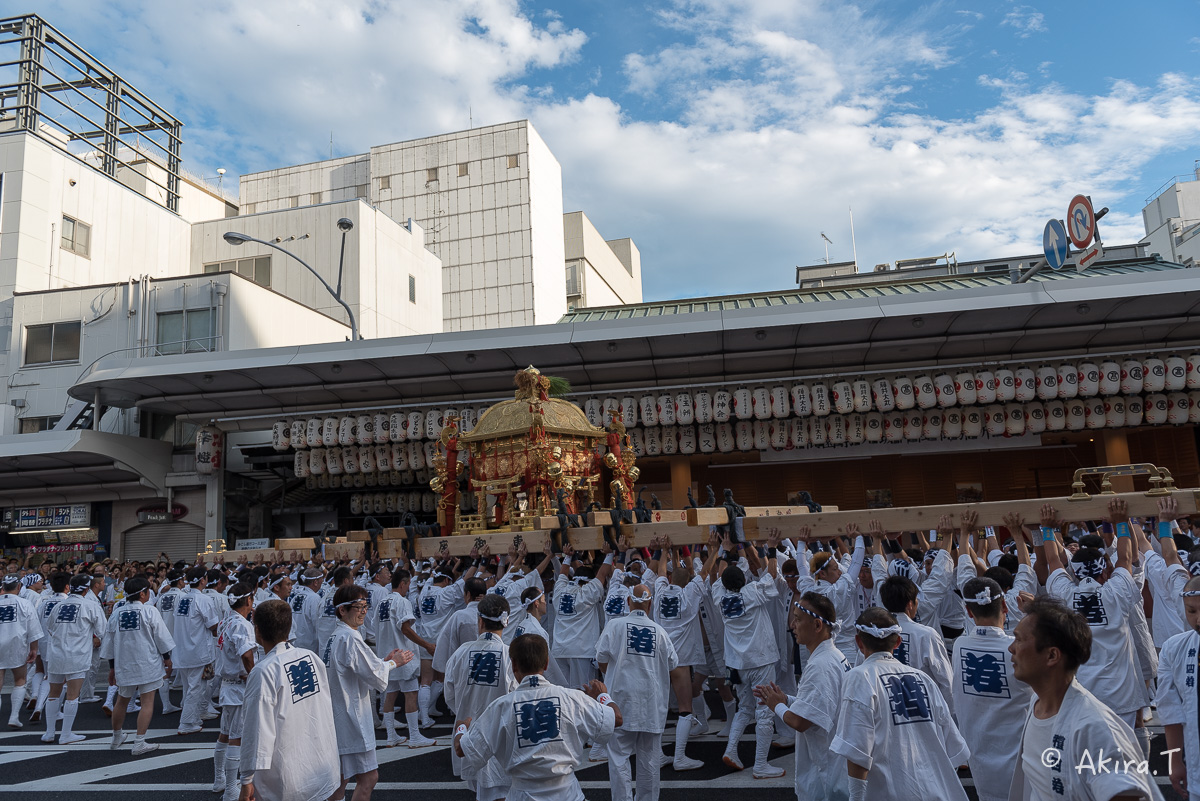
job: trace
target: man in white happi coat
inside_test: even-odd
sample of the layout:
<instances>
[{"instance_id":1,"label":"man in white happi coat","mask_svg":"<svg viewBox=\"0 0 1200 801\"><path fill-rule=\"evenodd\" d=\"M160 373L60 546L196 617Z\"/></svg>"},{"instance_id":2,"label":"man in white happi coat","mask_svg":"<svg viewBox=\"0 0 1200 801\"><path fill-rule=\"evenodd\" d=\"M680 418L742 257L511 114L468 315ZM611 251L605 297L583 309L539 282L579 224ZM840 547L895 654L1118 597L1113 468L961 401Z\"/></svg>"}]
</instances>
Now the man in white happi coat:
<instances>
[{"instance_id":1,"label":"man in white happi coat","mask_svg":"<svg viewBox=\"0 0 1200 801\"><path fill-rule=\"evenodd\" d=\"M507 645L511 645L512 640L523 634L533 634L543 639L550 649L550 638L541 621L546 618L548 610L547 597L542 586L526 588L522 593L519 602L524 611L519 623L510 622L504 632L503 639ZM543 675L545 679L560 686L569 686L568 681L559 668L558 664L552 657Z\"/></svg>"},{"instance_id":2,"label":"man in white happi coat","mask_svg":"<svg viewBox=\"0 0 1200 801\"><path fill-rule=\"evenodd\" d=\"M44 634L34 606L20 597L21 577L16 574L5 575L0 585L0 687L2 687L5 673L11 673L14 684L10 697L11 709L8 725L10 729L22 729L19 713L27 694L26 681L28 666L35 662L38 651L38 642Z\"/></svg>"},{"instance_id":3,"label":"man in white happi coat","mask_svg":"<svg viewBox=\"0 0 1200 801\"><path fill-rule=\"evenodd\" d=\"M1188 630L1172 636L1163 646L1160 656L1156 697L1157 713L1165 728L1169 772L1172 785L1180 795L1192 801L1200 799L1200 697L1197 685L1200 660L1200 577L1192 577L1181 592Z\"/></svg>"},{"instance_id":4,"label":"man in white happi coat","mask_svg":"<svg viewBox=\"0 0 1200 801\"><path fill-rule=\"evenodd\" d=\"M214 751L214 779L213 792L224 792L223 801L236 801L240 788L238 777L240 765L241 740L244 727L244 701L246 680L255 663L258 648L249 618L252 613L255 588L252 583L238 583L232 588L225 603L228 610L217 626L217 648L215 676L220 682L218 699L221 710L220 733Z\"/></svg>"},{"instance_id":5,"label":"man in white happi coat","mask_svg":"<svg viewBox=\"0 0 1200 801\"><path fill-rule=\"evenodd\" d=\"M330 742L334 722L329 682L324 664L314 652L292 646L287 640L293 623L290 605L282 601L268 601L255 609L254 620L256 639L266 654L248 675L245 692L240 801L326 801L340 784L340 767L337 750Z\"/></svg>"},{"instance_id":6,"label":"man in white happi coat","mask_svg":"<svg viewBox=\"0 0 1200 801\"><path fill-rule=\"evenodd\" d=\"M1190 629L1185 620L1182 591L1190 576L1185 556L1181 558L1175 540L1177 530L1178 504L1174 496L1158 499L1159 511L1157 526L1157 537L1161 554L1156 552L1147 541L1142 554L1146 582L1153 601L1153 641L1160 649L1168 638Z\"/></svg>"},{"instance_id":7,"label":"man in white happi coat","mask_svg":"<svg viewBox=\"0 0 1200 801\"><path fill-rule=\"evenodd\" d=\"M168 587L160 593L153 603L158 610L169 633L174 637L175 605L184 588L185 574L183 570L172 568L167 573ZM178 685L179 673L173 672L171 677L167 678L158 692L163 714L181 713L182 707L173 705L170 699L170 690L172 685ZM106 709L111 710L115 700L115 689L110 687L109 697L106 701Z\"/></svg>"},{"instance_id":8,"label":"man in white happi coat","mask_svg":"<svg viewBox=\"0 0 1200 801\"><path fill-rule=\"evenodd\" d=\"M550 658L543 638L527 634L515 638L509 649L517 689L491 703L478 719L463 722L456 727L454 746L467 765L478 771L492 758L498 759L512 782L505 801L586 801L573 770L587 742L606 744L622 721L620 708L611 700L602 682L592 681L585 692L550 684L542 675Z\"/></svg>"},{"instance_id":9,"label":"man in white happi coat","mask_svg":"<svg viewBox=\"0 0 1200 801\"><path fill-rule=\"evenodd\" d=\"M724 656L726 665L731 669L739 706L731 726L727 746L721 761L735 770L745 769L738 755L738 742L752 720L756 721L754 776L758 778L774 778L785 774L785 770L767 763L774 730L772 709L756 703L753 687L774 682L779 655L767 605L778 596L777 575L777 540L773 539L767 550L765 568L755 546L739 543L735 547L727 535L724 546L731 564L721 571L711 590L711 595L724 623ZM762 573L754 582L747 582L745 573L736 563L744 551L751 574Z\"/></svg>"},{"instance_id":10,"label":"man in white happi coat","mask_svg":"<svg viewBox=\"0 0 1200 801\"><path fill-rule=\"evenodd\" d=\"M368 644L373 644L376 640L375 622L377 617L375 613L377 606L391 594L391 565L385 561L378 561L368 565L365 585L369 593L368 601L370 605L363 633Z\"/></svg>"},{"instance_id":11,"label":"man in white happi coat","mask_svg":"<svg viewBox=\"0 0 1200 801\"><path fill-rule=\"evenodd\" d=\"M466 580L463 585L464 605L451 614L442 626L436 642L436 649L432 663L435 677L444 677L449 659L463 644L474 641L478 635L480 601L487 593L487 585L483 579L477 576Z\"/></svg>"},{"instance_id":12,"label":"man in white happi coat","mask_svg":"<svg viewBox=\"0 0 1200 801\"><path fill-rule=\"evenodd\" d=\"M316 652L324 644L318 642L317 627L317 620L323 609L324 601L320 593L325 577L321 568L311 567L304 570L297 584L288 599L292 612L292 641L297 647Z\"/></svg>"},{"instance_id":13,"label":"man in white happi coat","mask_svg":"<svg viewBox=\"0 0 1200 801\"><path fill-rule=\"evenodd\" d=\"M1027 604L1025 616L1015 629L1010 651L1015 678L1031 686L1037 700L1029 709L1009 794L1010 801L1064 800L1159 801L1163 798L1148 767L1142 761L1142 751L1130 726L1077 680L1076 670L1089 659L1096 628L1057 598L1042 595Z\"/></svg>"},{"instance_id":14,"label":"man in white happi coat","mask_svg":"<svg viewBox=\"0 0 1200 801\"><path fill-rule=\"evenodd\" d=\"M755 687L755 696L772 710L781 721L795 731L795 789L799 801L845 801L848 797L848 775L840 761L829 759L829 747L834 732L844 679L851 666L834 644L833 636L838 626L835 607L827 596L809 590L792 604L791 631L796 640L809 654L794 696L789 696L776 684Z\"/></svg>"},{"instance_id":15,"label":"man in white happi coat","mask_svg":"<svg viewBox=\"0 0 1200 801\"><path fill-rule=\"evenodd\" d=\"M666 629L648 617L652 599L649 589L643 584L633 586L627 601L629 614L609 621L597 643L596 658L614 702L624 710L622 725L608 742L609 772L612 801L632 801L634 793L630 767L631 756L636 760L636 795L639 801L655 801L659 798L661 738L666 723L673 672L682 672L686 678L687 666L680 667L676 650ZM661 558L666 560L668 548Z\"/></svg>"},{"instance_id":16,"label":"man in white happi coat","mask_svg":"<svg viewBox=\"0 0 1200 801\"><path fill-rule=\"evenodd\" d=\"M516 687L507 645L503 642L502 634L508 622L509 603L503 596L487 594L476 603L477 623L477 639L462 645L454 651L446 665L444 690L446 702L455 715L455 725L480 716L493 701L513 691ZM477 770L464 763L456 751L452 750L452 768L456 776L460 776L475 793L478 801L492 801L505 797L510 783L500 763L494 757L481 769Z\"/></svg>"},{"instance_id":17,"label":"man in white happi coat","mask_svg":"<svg viewBox=\"0 0 1200 801\"><path fill-rule=\"evenodd\" d=\"M419 686L420 660L414 659L403 665L399 665L390 672L383 704L383 721L387 736L386 748L406 743L411 749L436 745L436 740L425 737L419 730L418 690ZM413 607L408 597L411 575L408 570L398 568L390 573L392 593L374 606L371 613L375 620L376 653L381 659L394 650L418 653L419 648L436 647L419 636L415 628L416 619ZM399 735L395 718L396 703L400 698L409 734L407 738Z\"/></svg>"},{"instance_id":18,"label":"man in white happi coat","mask_svg":"<svg viewBox=\"0 0 1200 801\"><path fill-rule=\"evenodd\" d=\"M323 654L328 641L338 627L339 619L333 600L336 591L342 587L355 584L353 570L349 567L344 565L336 568L330 573L329 579L324 585L320 594L321 602L315 625L317 647L315 651L319 654Z\"/></svg>"},{"instance_id":19,"label":"man in white happi coat","mask_svg":"<svg viewBox=\"0 0 1200 801\"><path fill-rule=\"evenodd\" d=\"M898 646L893 654L901 663L918 669L933 679L952 714L954 710L952 690L952 670L942 633L914 620L919 610L918 588L910 579L900 576L890 576L880 585L879 594L881 605L894 615L901 630Z\"/></svg>"},{"instance_id":20,"label":"man in white happi coat","mask_svg":"<svg viewBox=\"0 0 1200 801\"><path fill-rule=\"evenodd\" d=\"M562 565L556 580L551 601L555 611L551 652L569 687L586 686L596 675L593 665L596 641L600 633L600 618L597 610L605 596L605 587L613 569L614 554L605 546L605 562L598 566L576 565L573 576L570 561L575 554L569 542L562 549L568 561Z\"/></svg>"},{"instance_id":21,"label":"man in white happi coat","mask_svg":"<svg viewBox=\"0 0 1200 801\"><path fill-rule=\"evenodd\" d=\"M216 607L210 597L203 593L207 578L204 567L193 567L186 572L185 581L187 586L176 600L174 632L176 647L173 653L173 662L180 675L183 688L183 699L178 731L181 736L202 731L202 720L212 718L206 711L208 704L206 685L203 675L206 667L213 664L216 656L214 633L224 611Z\"/></svg>"},{"instance_id":22,"label":"man in white happi coat","mask_svg":"<svg viewBox=\"0 0 1200 801\"><path fill-rule=\"evenodd\" d=\"M79 704L79 695L86 672L90 666L93 648L101 642L106 626L106 620L99 606L82 597L90 585L90 577L85 574L69 577L64 572L51 576L52 596L42 601L40 616L45 633L43 656L50 688L46 714L46 733L41 738L43 742L54 742L60 707L63 714L63 727L58 739L60 746L86 740L84 735L73 733L73 727ZM63 591L70 588L70 596ZM65 689L65 702L61 699Z\"/></svg>"},{"instance_id":23,"label":"man in white happi coat","mask_svg":"<svg viewBox=\"0 0 1200 801\"><path fill-rule=\"evenodd\" d=\"M419 602L416 606L417 630L426 641L433 643L437 642L446 623L454 613L466 604L464 592L466 581L484 572L479 563L479 550L473 547L470 553L471 564L467 565L457 580L452 576L452 565L442 564L436 568L429 582L421 588ZM421 662L418 698L421 726L426 727L433 725L432 714L436 712L436 700L442 691L442 674L434 668L435 650L422 648L419 654Z\"/></svg>"},{"instance_id":24,"label":"man in white happi coat","mask_svg":"<svg viewBox=\"0 0 1200 801\"><path fill-rule=\"evenodd\" d=\"M157 750L159 744L146 742L145 738L154 710L154 697L163 684L165 675L171 668L171 656L175 643L158 609L149 604L150 584L144 577L136 576L126 581L124 603L114 610L108 621L107 629L101 648L101 657L110 667L110 684L118 688L112 715L113 738L110 748L118 750L128 737L122 726L130 699L141 699L132 754L138 756Z\"/></svg>"},{"instance_id":25,"label":"man in white happi coat","mask_svg":"<svg viewBox=\"0 0 1200 801\"><path fill-rule=\"evenodd\" d=\"M853 620L858 616L855 610L857 594L860 586L859 575L865 559L866 549L863 537L859 535L857 523L846 526L846 534L853 537L853 547L849 567L845 571L833 552L818 552L806 563L798 560L799 577L796 581L797 591L802 593L811 589L828 597L833 601L839 620ZM857 651L851 626L841 628L835 636L835 645L853 664L857 659ZM875 576L876 583L882 581L883 577Z\"/></svg>"}]
</instances>

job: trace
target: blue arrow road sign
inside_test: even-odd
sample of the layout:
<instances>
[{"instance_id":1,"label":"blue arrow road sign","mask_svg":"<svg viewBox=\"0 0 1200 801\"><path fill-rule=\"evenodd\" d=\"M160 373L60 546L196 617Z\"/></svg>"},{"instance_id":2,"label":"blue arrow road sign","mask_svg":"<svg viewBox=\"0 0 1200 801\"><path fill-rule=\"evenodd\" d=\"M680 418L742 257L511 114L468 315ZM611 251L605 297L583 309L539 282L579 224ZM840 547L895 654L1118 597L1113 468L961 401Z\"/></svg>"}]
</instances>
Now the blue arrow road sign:
<instances>
[{"instance_id":1,"label":"blue arrow road sign","mask_svg":"<svg viewBox=\"0 0 1200 801\"><path fill-rule=\"evenodd\" d=\"M1062 221L1055 219L1050 219L1044 228L1043 243L1045 258L1050 267L1055 270L1061 269L1067 261L1069 245L1066 229Z\"/></svg>"}]
</instances>

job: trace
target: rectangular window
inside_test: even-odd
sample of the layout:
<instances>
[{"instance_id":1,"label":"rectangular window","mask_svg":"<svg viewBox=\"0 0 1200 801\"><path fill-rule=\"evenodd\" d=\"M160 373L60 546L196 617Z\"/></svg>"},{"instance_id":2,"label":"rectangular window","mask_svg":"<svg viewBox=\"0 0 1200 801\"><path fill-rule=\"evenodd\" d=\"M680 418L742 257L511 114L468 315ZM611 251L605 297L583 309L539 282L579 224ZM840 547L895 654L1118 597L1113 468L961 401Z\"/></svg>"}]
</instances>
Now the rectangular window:
<instances>
[{"instance_id":1,"label":"rectangular window","mask_svg":"<svg viewBox=\"0 0 1200 801\"><path fill-rule=\"evenodd\" d=\"M369 184L362 184L355 187L356 197L365 200L369 198Z\"/></svg>"},{"instance_id":2,"label":"rectangular window","mask_svg":"<svg viewBox=\"0 0 1200 801\"><path fill-rule=\"evenodd\" d=\"M409 275L408 285L409 297L410 303L416 303L416 281L415 276Z\"/></svg>"},{"instance_id":3,"label":"rectangular window","mask_svg":"<svg viewBox=\"0 0 1200 801\"><path fill-rule=\"evenodd\" d=\"M267 255L205 264L203 268L205 273L228 272L235 272L265 287L270 287L272 277L271 256Z\"/></svg>"},{"instance_id":4,"label":"rectangular window","mask_svg":"<svg viewBox=\"0 0 1200 801\"><path fill-rule=\"evenodd\" d=\"M581 296L580 286L579 269L578 262L566 265L566 293L568 297Z\"/></svg>"},{"instance_id":5,"label":"rectangular window","mask_svg":"<svg viewBox=\"0 0 1200 801\"><path fill-rule=\"evenodd\" d=\"M290 208L299 208L300 204L300 200L299 196L291 196L289 202Z\"/></svg>"},{"instance_id":6,"label":"rectangular window","mask_svg":"<svg viewBox=\"0 0 1200 801\"><path fill-rule=\"evenodd\" d=\"M64 215L62 219L62 226L61 247L80 256L90 257L90 240L91 226L75 219Z\"/></svg>"},{"instance_id":7,"label":"rectangular window","mask_svg":"<svg viewBox=\"0 0 1200 801\"><path fill-rule=\"evenodd\" d=\"M156 355L162 355L211 351L215 349L215 338L213 328L213 313L211 309L195 309L175 312L164 312L157 315L157 344L155 350Z\"/></svg>"},{"instance_id":8,"label":"rectangular window","mask_svg":"<svg viewBox=\"0 0 1200 801\"><path fill-rule=\"evenodd\" d=\"M81 323L77 321L31 326L26 327L25 365L30 365L75 362L79 359L81 331Z\"/></svg>"},{"instance_id":9,"label":"rectangular window","mask_svg":"<svg viewBox=\"0 0 1200 801\"><path fill-rule=\"evenodd\" d=\"M507 158L507 165L509 169L511 169L519 167L519 155L509 155Z\"/></svg>"},{"instance_id":10,"label":"rectangular window","mask_svg":"<svg viewBox=\"0 0 1200 801\"><path fill-rule=\"evenodd\" d=\"M25 434L36 433L49 430L59 421L60 416L50 416L46 417L30 417L22 418L20 422L20 433Z\"/></svg>"},{"instance_id":11,"label":"rectangular window","mask_svg":"<svg viewBox=\"0 0 1200 801\"><path fill-rule=\"evenodd\" d=\"M468 163L458 163L458 176L461 177L468 176L469 172Z\"/></svg>"},{"instance_id":12,"label":"rectangular window","mask_svg":"<svg viewBox=\"0 0 1200 801\"><path fill-rule=\"evenodd\" d=\"M380 190L388 190L391 188L390 179L391 175L384 175L379 180L379 186Z\"/></svg>"},{"instance_id":13,"label":"rectangular window","mask_svg":"<svg viewBox=\"0 0 1200 801\"><path fill-rule=\"evenodd\" d=\"M309 205L316 205L322 202L322 192L316 192L309 195Z\"/></svg>"},{"instance_id":14,"label":"rectangular window","mask_svg":"<svg viewBox=\"0 0 1200 801\"><path fill-rule=\"evenodd\" d=\"M427 182L432 182L438 180L438 170L435 166L435 168L427 168Z\"/></svg>"}]
</instances>

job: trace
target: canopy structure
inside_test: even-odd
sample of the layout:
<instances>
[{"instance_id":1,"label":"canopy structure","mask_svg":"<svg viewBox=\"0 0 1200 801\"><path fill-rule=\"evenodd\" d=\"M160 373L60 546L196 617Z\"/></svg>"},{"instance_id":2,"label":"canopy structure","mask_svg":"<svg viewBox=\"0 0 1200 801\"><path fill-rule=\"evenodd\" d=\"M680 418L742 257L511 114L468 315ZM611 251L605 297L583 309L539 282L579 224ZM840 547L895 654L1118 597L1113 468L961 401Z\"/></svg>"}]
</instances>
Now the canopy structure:
<instances>
[{"instance_id":1,"label":"canopy structure","mask_svg":"<svg viewBox=\"0 0 1200 801\"><path fill-rule=\"evenodd\" d=\"M55 502L70 503L147 498L166 495L166 475L171 463L171 444L160 441L88 430L44 432L36 436L20 435L0 438L0 504L7 506L35 505Z\"/></svg>"}]
</instances>

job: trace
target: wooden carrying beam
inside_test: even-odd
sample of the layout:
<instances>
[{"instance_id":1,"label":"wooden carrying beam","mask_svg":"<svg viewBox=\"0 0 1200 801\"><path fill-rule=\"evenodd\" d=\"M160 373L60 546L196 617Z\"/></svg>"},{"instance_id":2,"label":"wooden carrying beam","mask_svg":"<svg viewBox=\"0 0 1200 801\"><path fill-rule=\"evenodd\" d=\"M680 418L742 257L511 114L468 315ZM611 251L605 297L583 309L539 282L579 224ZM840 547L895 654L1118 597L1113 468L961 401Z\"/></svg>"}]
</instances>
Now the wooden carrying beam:
<instances>
[{"instance_id":1,"label":"wooden carrying beam","mask_svg":"<svg viewBox=\"0 0 1200 801\"><path fill-rule=\"evenodd\" d=\"M542 553L550 534L545 531L522 531L520 532L497 532L454 535L446 537L424 537L417 540L417 558L427 558L443 556L467 556L474 547L482 548L484 544L489 546L491 554L496 556L505 554L510 545L524 543L530 553Z\"/></svg>"},{"instance_id":2,"label":"wooden carrying beam","mask_svg":"<svg viewBox=\"0 0 1200 801\"><path fill-rule=\"evenodd\" d=\"M686 511L686 519L689 525L694 526L725 525L729 522L727 510L723 506L691 508ZM769 517L789 515L800 515L809 514L807 507L785 506L776 507L745 507L745 518ZM823 507L823 511L829 512L838 511L838 506L828 505Z\"/></svg>"}]
</instances>

